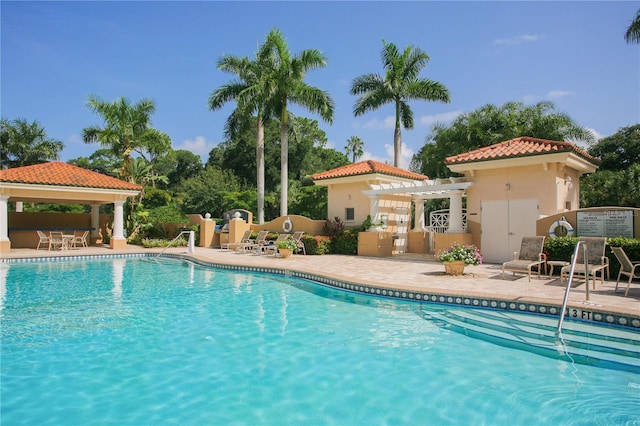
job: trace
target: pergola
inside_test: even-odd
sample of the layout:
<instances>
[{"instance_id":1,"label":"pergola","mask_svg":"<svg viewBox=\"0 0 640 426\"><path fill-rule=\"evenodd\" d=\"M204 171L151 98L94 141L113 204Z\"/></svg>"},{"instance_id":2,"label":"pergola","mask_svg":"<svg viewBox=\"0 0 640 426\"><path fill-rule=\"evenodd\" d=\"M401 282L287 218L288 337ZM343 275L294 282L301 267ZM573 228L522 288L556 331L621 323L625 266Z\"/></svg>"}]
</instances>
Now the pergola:
<instances>
[{"instance_id":1,"label":"pergola","mask_svg":"<svg viewBox=\"0 0 640 426\"><path fill-rule=\"evenodd\" d=\"M449 215L449 228L447 232L454 233L464 232L463 225L463 217L462 198L465 191L474 183L464 181L464 178L454 178L447 179L427 180L420 182L409 182L370 185L371 189L362 192L371 199L371 212L375 223L380 221L378 206L378 200L381 195L401 195L410 196L415 207L415 215L414 230L422 230L425 228L424 217L424 199L450 198Z\"/></svg>"},{"instance_id":2,"label":"pergola","mask_svg":"<svg viewBox=\"0 0 640 426\"><path fill-rule=\"evenodd\" d=\"M91 219L92 237L97 237L99 222L99 205L114 203L114 214L113 233L110 244L112 248L126 248L126 239L124 235L123 207L127 198L138 195L142 189L140 186L118 179L62 162L51 162L36 165L0 170L0 253L9 251L11 247L8 225L8 202L65 203L86 204L91 206Z\"/></svg>"}]
</instances>

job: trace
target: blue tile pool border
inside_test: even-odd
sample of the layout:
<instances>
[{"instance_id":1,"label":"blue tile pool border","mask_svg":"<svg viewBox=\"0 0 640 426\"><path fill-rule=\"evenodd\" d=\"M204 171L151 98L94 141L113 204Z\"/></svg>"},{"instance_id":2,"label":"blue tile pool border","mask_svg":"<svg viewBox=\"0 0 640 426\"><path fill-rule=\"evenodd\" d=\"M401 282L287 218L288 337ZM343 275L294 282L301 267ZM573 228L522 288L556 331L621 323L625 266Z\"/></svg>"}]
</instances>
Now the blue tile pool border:
<instances>
[{"instance_id":1,"label":"blue tile pool border","mask_svg":"<svg viewBox=\"0 0 640 426\"><path fill-rule=\"evenodd\" d=\"M303 272L282 268L228 264L208 261L181 254L172 254L166 253L163 257L187 260L202 266L221 269L274 274L311 280L332 288L372 296L389 298L398 300L464 306L474 308L483 308L533 314L549 315L559 317L561 309L560 305L538 303L508 300L497 298L477 297L429 292L396 289L378 285L366 284L323 276L313 273ZM62 262L67 261L106 259L156 257L154 253L130 253L126 254L116 254L34 257L0 259L0 263ZM640 315L628 315L605 311L593 308L587 312L591 312L588 318L578 318L586 322L623 327L640 331ZM567 318L571 317L570 312L578 309L570 307Z\"/></svg>"}]
</instances>

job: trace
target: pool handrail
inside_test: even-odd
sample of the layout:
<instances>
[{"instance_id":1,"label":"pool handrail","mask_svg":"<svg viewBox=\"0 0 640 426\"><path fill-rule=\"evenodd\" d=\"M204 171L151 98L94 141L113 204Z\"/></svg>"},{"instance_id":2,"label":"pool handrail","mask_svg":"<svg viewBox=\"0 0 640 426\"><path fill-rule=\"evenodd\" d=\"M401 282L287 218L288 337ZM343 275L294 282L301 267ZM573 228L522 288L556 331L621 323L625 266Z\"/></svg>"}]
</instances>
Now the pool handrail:
<instances>
[{"instance_id":1,"label":"pool handrail","mask_svg":"<svg viewBox=\"0 0 640 426\"><path fill-rule=\"evenodd\" d=\"M564 298L557 327L556 334L561 334L562 327L565 315L568 302L568 298L573 278L578 256L578 251L581 244L584 244L583 255L584 255L585 273L585 277L587 277L587 280L585 284L585 295L587 302L589 299L589 291L587 254L588 248L585 241L578 241L575 247L573 256L572 257L570 272L565 291Z\"/></svg>"}]
</instances>

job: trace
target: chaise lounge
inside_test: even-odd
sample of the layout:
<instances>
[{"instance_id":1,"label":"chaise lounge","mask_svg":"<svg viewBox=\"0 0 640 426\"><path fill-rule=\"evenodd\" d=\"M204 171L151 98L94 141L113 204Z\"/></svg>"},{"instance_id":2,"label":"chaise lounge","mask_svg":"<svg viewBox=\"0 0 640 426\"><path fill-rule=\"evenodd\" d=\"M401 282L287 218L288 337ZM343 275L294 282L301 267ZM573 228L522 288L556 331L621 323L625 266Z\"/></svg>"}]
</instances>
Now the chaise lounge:
<instances>
[{"instance_id":1,"label":"chaise lounge","mask_svg":"<svg viewBox=\"0 0 640 426\"><path fill-rule=\"evenodd\" d=\"M515 273L527 273L529 282L531 281L531 277L532 269L536 267L539 278L543 265L545 269L546 274L546 256L543 252L544 242L545 236L536 236L534 237L524 237L522 238L520 251L514 253L514 260L503 263L502 268L502 276L504 277L505 271L511 271L515 276Z\"/></svg>"}]
</instances>

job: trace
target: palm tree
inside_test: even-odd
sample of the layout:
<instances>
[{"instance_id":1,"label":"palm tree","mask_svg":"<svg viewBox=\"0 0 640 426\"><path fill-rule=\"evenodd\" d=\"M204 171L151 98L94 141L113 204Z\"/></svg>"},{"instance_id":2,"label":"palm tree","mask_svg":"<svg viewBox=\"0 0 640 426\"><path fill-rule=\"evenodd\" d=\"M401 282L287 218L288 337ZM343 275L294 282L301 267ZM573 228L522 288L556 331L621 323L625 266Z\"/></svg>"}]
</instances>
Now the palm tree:
<instances>
[{"instance_id":1,"label":"palm tree","mask_svg":"<svg viewBox=\"0 0 640 426\"><path fill-rule=\"evenodd\" d=\"M64 147L63 143L48 137L44 128L36 121L29 123L23 119L17 119L13 120L0 120L0 169L3 169L38 164L59 159L59 153Z\"/></svg>"},{"instance_id":2,"label":"palm tree","mask_svg":"<svg viewBox=\"0 0 640 426\"><path fill-rule=\"evenodd\" d=\"M296 104L320 115L322 119L329 123L333 122L334 104L329 94L304 82L307 71L326 66L326 59L319 50L307 49L292 56L280 30L274 29L267 36L267 47L273 50L274 56L273 68L269 73L268 77L272 83L269 98L268 108L276 113L280 120L281 164L281 197L280 216L287 216L288 204L288 168L289 104Z\"/></svg>"},{"instance_id":3,"label":"palm tree","mask_svg":"<svg viewBox=\"0 0 640 426\"><path fill-rule=\"evenodd\" d=\"M83 129L83 139L85 143L98 143L110 149L117 157L122 159L120 174L122 178L129 179L128 172L132 152L144 146L148 141L149 133L150 117L155 111L155 103L151 100L145 98L133 105L125 98L121 97L112 103L107 102L94 95L90 95L87 105L89 109L102 117L104 121L104 127L92 126Z\"/></svg>"},{"instance_id":4,"label":"palm tree","mask_svg":"<svg viewBox=\"0 0 640 426\"><path fill-rule=\"evenodd\" d=\"M347 155L352 155L352 163L355 163L357 158L360 158L364 153L363 146L364 148L364 142L360 138L356 136L352 136L351 138L347 140L347 145L346 143L345 150Z\"/></svg>"},{"instance_id":5,"label":"palm tree","mask_svg":"<svg viewBox=\"0 0 640 426\"><path fill-rule=\"evenodd\" d=\"M385 71L384 78L378 74L366 74L358 77L352 82L351 95L362 95L356 102L354 108L354 115L358 116L378 108L387 103L395 103L394 159L394 166L399 167L402 146L401 125L406 129L412 129L414 125L413 113L407 102L414 99L420 99L428 101L440 101L446 103L450 102L448 89L440 83L427 79L418 78L419 73L429 60L429 56L419 48L407 46L401 55L394 43L387 43L383 40L382 60Z\"/></svg>"},{"instance_id":6,"label":"palm tree","mask_svg":"<svg viewBox=\"0 0 640 426\"><path fill-rule=\"evenodd\" d=\"M635 18L630 25L625 34L625 39L627 43L640 43L640 8L637 13Z\"/></svg>"},{"instance_id":7,"label":"palm tree","mask_svg":"<svg viewBox=\"0 0 640 426\"><path fill-rule=\"evenodd\" d=\"M270 85L271 81L267 77L272 64L272 53L266 41L258 50L254 61L249 60L249 58L226 55L220 58L218 62L218 69L238 75L237 79L212 92L209 98L209 109L213 111L219 109L228 101L235 100L237 105L236 110L228 117L225 129L226 137L232 137L238 130L241 123L256 112L257 116L256 151L257 201L258 224L264 224L265 174L264 139L264 122L270 113L268 109L266 118L265 111L268 96L272 91Z\"/></svg>"}]
</instances>

